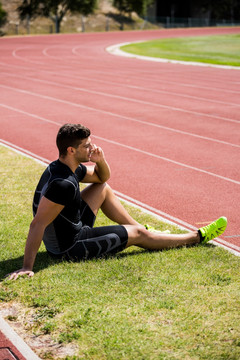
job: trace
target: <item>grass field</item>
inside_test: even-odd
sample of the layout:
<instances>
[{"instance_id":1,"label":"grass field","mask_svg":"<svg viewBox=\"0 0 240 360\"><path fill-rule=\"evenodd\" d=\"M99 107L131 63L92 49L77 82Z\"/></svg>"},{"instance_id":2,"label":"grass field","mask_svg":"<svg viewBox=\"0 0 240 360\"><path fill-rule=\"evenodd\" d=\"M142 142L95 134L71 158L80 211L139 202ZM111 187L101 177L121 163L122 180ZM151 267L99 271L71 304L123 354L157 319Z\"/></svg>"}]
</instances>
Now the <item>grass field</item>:
<instances>
[{"instance_id":1,"label":"grass field","mask_svg":"<svg viewBox=\"0 0 240 360\"><path fill-rule=\"evenodd\" d=\"M235 35L221 35L213 36L191 37L178 38L160 39L146 42L138 43L122 46L121 50L138 55L162 58L167 59L184 61L199 62L222 65L240 66L240 34Z\"/></svg>"},{"instance_id":2,"label":"grass field","mask_svg":"<svg viewBox=\"0 0 240 360\"><path fill-rule=\"evenodd\" d=\"M42 341L43 346L38 348L38 354L43 359L59 359L72 360L83 359L114 360L123 359L127 360L218 359L240 359L240 259L220 248L209 245L155 252L144 251L136 248L131 248L113 257L76 263L52 261L42 245L34 267L35 275L32 279L22 278L14 282L4 279L4 275L22 266L25 241L32 216L31 207L33 191L43 169L42 165L0 146L1 173L0 234L0 308L16 309L7 316L9 321L26 335L32 346L37 339ZM147 222L162 229L170 227L129 206L129 210L140 222ZM101 213L97 225L104 225L109 223ZM171 228L172 231L179 232L178 228Z\"/></svg>"}]
</instances>

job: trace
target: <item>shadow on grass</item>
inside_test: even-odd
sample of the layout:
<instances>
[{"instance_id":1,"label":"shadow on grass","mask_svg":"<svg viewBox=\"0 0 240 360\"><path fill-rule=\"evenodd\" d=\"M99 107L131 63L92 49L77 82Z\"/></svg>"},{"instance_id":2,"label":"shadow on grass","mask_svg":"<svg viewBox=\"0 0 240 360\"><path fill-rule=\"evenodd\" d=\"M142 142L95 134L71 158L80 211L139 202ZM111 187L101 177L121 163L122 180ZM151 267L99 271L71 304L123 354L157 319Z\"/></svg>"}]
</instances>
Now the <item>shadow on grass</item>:
<instances>
[{"instance_id":1,"label":"shadow on grass","mask_svg":"<svg viewBox=\"0 0 240 360\"><path fill-rule=\"evenodd\" d=\"M100 258L102 259L117 258L123 258L131 256L136 256L142 254L147 254L174 251L172 250L179 251L180 251L186 248L194 248L198 247L203 248L216 248L216 245L208 243L206 244L194 244L176 247L174 248L163 249L155 250L139 248L136 247L136 250L125 251L110 255L106 255ZM92 260L87 260L90 261Z\"/></svg>"},{"instance_id":2,"label":"shadow on grass","mask_svg":"<svg viewBox=\"0 0 240 360\"><path fill-rule=\"evenodd\" d=\"M64 262L66 263L75 262L80 262L93 261L105 259L105 260L123 257L130 256L134 256L143 252L147 252L147 250L142 249L140 250L134 250L130 252L126 252L120 253L113 255L106 255L98 258L94 258L85 260L74 261L63 259L54 259L45 251L38 253L36 259L34 266L34 272L35 274L40 271L45 269L55 264ZM22 256L18 256L20 257L8 259L0 261L0 281L6 280L6 275L17 270L21 269L23 265L23 261L24 257Z\"/></svg>"},{"instance_id":3,"label":"shadow on grass","mask_svg":"<svg viewBox=\"0 0 240 360\"><path fill-rule=\"evenodd\" d=\"M146 254L160 252L164 252L173 250L173 249L153 250L143 249L137 248L132 250L120 252L116 254L111 254L102 256L102 257L76 261L71 261L64 259L54 259L45 251L39 252L37 255L34 267L34 274L49 267L55 264L64 262L66 263L75 262L97 261L107 260L117 258L119 259L128 257L135 256L146 253ZM0 261L0 281L6 280L6 275L17 270L22 268L23 262L23 255L18 257ZM215 248L216 246L212 244L194 244L189 246L174 248L176 250L180 250L187 247L188 248L200 247Z\"/></svg>"},{"instance_id":4,"label":"shadow on grass","mask_svg":"<svg viewBox=\"0 0 240 360\"><path fill-rule=\"evenodd\" d=\"M16 258L12 258L5 260L0 261L0 281L2 281L6 279L6 275L17 270L22 268L23 264L23 256L20 256ZM59 260L52 260L48 254L47 252L39 252L37 255L36 261L34 267L34 271L35 273L42 270L55 263L59 262Z\"/></svg>"}]
</instances>

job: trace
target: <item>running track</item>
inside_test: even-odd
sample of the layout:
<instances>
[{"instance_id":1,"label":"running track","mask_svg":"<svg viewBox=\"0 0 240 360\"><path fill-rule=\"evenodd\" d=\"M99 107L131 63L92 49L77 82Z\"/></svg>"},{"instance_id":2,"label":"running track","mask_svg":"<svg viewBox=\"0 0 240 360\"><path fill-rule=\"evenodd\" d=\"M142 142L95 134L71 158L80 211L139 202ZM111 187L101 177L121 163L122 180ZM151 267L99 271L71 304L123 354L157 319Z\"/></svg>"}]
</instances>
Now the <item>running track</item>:
<instances>
[{"instance_id":1,"label":"running track","mask_svg":"<svg viewBox=\"0 0 240 360\"><path fill-rule=\"evenodd\" d=\"M94 142L103 148L112 170L112 177L109 182L119 195L171 220L190 229L199 227L222 215L228 216L229 222L227 230L218 242L240 252L240 236L239 221L240 207L239 178L240 140L239 123L240 91L240 70L165 63L159 63L121 57L110 54L105 50L108 46L120 43L166 37L227 33L240 33L240 28L206 28L204 29L190 29L63 35L5 38L0 38L0 137L4 143L31 153L36 157L50 161L56 158L55 136L59 126L67 122L82 123L88 126L92 130Z\"/></svg>"}]
</instances>

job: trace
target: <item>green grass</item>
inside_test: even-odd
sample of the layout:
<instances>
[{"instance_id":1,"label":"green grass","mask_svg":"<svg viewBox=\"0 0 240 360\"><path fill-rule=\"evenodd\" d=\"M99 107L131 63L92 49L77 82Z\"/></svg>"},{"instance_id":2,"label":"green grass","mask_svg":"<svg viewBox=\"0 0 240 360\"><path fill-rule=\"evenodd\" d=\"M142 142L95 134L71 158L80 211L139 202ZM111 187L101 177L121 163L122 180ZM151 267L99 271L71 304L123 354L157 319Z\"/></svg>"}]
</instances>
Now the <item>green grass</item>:
<instances>
[{"instance_id":1,"label":"green grass","mask_svg":"<svg viewBox=\"0 0 240 360\"><path fill-rule=\"evenodd\" d=\"M122 50L131 53L139 55L176 60L198 62L222 65L240 66L240 34L235 35L218 35L214 36L192 37L161 39L151 41L126 45L121 47Z\"/></svg>"},{"instance_id":2,"label":"green grass","mask_svg":"<svg viewBox=\"0 0 240 360\"><path fill-rule=\"evenodd\" d=\"M36 274L32 279L22 278L12 283L4 278L5 274L22 266L24 247L29 225L32 218L31 204L34 188L43 169L42 165L0 146L1 173L0 234L0 275L2 280L0 286L0 306L22 305L19 310L7 318L14 324L24 317L23 326L29 335L53 340L57 344L67 347L71 344L76 346L75 355L64 355L64 359L134 360L185 359L240 359L240 333L239 329L240 317L240 263L239 258L220 248L209 245L155 252L144 251L133 247L113 257L76 263L60 262L51 260L42 245L38 254L34 269ZM166 224L161 223L133 208L128 209L140 221L157 225L161 228L169 228ZM42 359L58 359L57 351L48 347L38 350ZM97 225L103 225L109 223L101 213ZM175 232L180 231L174 227Z\"/></svg>"}]
</instances>

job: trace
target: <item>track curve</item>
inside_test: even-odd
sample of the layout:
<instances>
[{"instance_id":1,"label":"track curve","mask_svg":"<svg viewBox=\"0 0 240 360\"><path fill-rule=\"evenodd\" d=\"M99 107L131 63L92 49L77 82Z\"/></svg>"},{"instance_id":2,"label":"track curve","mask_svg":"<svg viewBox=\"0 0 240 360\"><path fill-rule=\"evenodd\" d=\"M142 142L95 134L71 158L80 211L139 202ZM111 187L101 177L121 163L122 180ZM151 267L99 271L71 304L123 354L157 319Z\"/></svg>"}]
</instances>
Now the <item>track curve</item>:
<instances>
[{"instance_id":1,"label":"track curve","mask_svg":"<svg viewBox=\"0 0 240 360\"><path fill-rule=\"evenodd\" d=\"M239 122L240 74L239 70L164 63L152 63L136 59L121 58L110 54L106 51L107 47L117 43L151 39L163 37L192 36L212 34L240 33L240 28L203 28L197 29L142 31L5 38L0 39L1 50L0 55L1 96L0 105L1 120L0 137L4 143L19 147L50 161L57 157L55 138L58 127L67 122L80 122L90 127L95 142L103 147L113 173L110 184L116 191L153 211L190 228L196 228L222 215L228 216L229 223L226 233L218 241L240 252L240 233L238 216L240 208L239 176L240 142Z\"/></svg>"}]
</instances>

